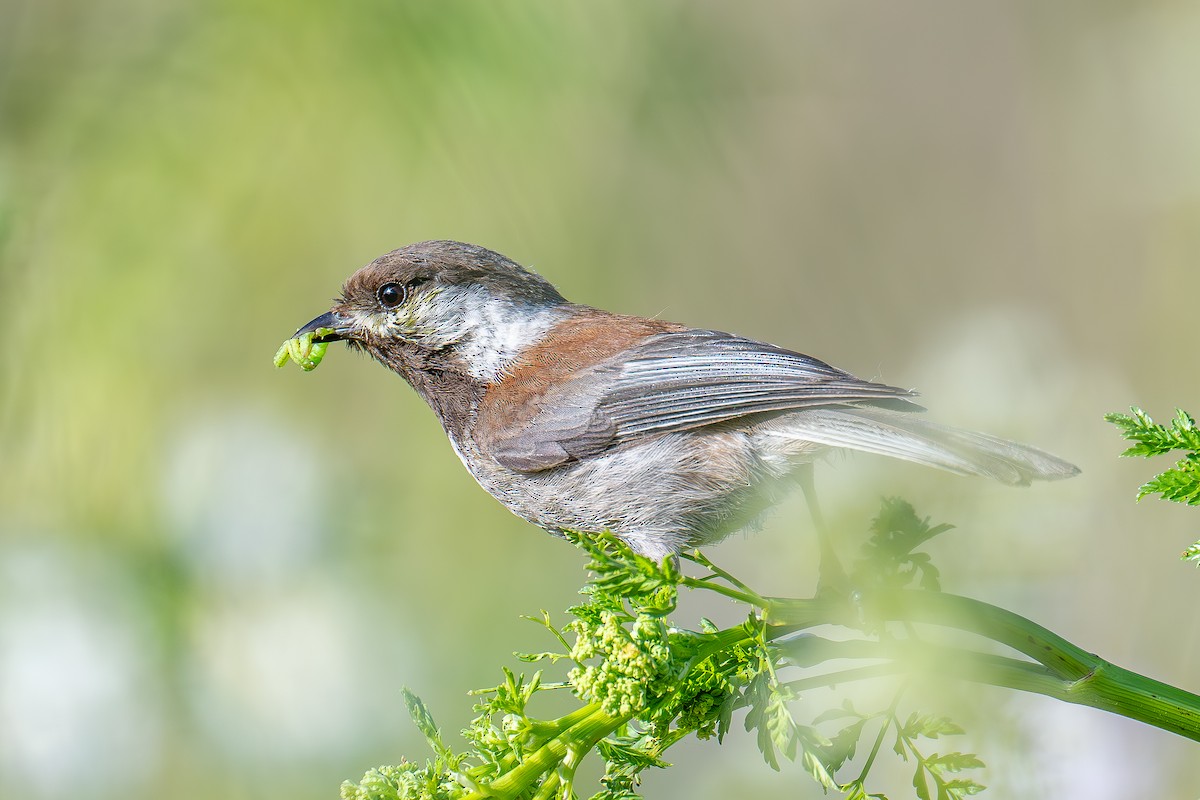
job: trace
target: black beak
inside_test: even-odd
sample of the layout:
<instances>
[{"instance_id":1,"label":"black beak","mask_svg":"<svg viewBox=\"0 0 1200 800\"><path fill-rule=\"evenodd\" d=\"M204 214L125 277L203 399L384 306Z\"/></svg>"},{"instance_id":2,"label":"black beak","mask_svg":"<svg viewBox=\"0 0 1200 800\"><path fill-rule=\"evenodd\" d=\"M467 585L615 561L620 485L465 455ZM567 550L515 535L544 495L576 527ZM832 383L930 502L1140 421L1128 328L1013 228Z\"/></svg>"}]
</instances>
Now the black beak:
<instances>
[{"instance_id":1,"label":"black beak","mask_svg":"<svg viewBox=\"0 0 1200 800\"><path fill-rule=\"evenodd\" d=\"M306 333L315 333L320 328L330 329L334 332L321 336L314 336L313 342L332 342L346 339L350 329L345 320L331 311L319 316L297 330L294 336L299 336Z\"/></svg>"}]
</instances>

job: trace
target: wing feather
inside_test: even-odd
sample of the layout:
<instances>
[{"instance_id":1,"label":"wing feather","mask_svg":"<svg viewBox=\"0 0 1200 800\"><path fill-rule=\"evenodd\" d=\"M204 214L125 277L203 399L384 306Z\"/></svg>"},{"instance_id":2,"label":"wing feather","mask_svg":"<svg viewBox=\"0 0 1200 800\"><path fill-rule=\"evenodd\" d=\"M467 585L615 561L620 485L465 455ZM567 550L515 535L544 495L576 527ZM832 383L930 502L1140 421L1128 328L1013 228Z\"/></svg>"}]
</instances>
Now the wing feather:
<instances>
[{"instance_id":1,"label":"wing feather","mask_svg":"<svg viewBox=\"0 0 1200 800\"><path fill-rule=\"evenodd\" d=\"M862 380L809 356L718 331L684 330L658 334L627 350L579 372L538 397L539 411L492 442L492 452L503 464L524 471L536 471L595 454L623 442L650 435L697 428L756 414L768 414L822 406L867 405L907 411L923 410L911 400L913 391Z\"/></svg>"},{"instance_id":2,"label":"wing feather","mask_svg":"<svg viewBox=\"0 0 1200 800\"><path fill-rule=\"evenodd\" d=\"M613 420L618 436L687 429L721 422L752 414L776 412L829 405L863 403L913 410L921 409L909 400L915 393L900 388L864 381L814 358L771 345L721 332L692 330L659 335L626 353L610 388L602 397L596 410Z\"/></svg>"}]
</instances>

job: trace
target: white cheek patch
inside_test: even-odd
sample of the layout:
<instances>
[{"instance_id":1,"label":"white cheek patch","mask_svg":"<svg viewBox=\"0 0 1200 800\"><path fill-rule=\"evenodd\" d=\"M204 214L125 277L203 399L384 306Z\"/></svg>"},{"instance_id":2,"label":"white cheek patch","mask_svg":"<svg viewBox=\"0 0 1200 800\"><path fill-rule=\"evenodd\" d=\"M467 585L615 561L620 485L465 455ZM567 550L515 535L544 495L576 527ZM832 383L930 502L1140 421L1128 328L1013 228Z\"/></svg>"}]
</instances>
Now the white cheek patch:
<instances>
[{"instance_id":1,"label":"white cheek patch","mask_svg":"<svg viewBox=\"0 0 1200 800\"><path fill-rule=\"evenodd\" d=\"M540 341L547 332L566 316L561 309L514 306L506 301L493 299L477 306L464 316L469 333L458 343L458 350L473 377L486 381L494 380L528 347Z\"/></svg>"},{"instance_id":2,"label":"white cheek patch","mask_svg":"<svg viewBox=\"0 0 1200 800\"><path fill-rule=\"evenodd\" d=\"M449 286L424 291L392 313L377 313L359 319L358 325L381 337L397 336L425 347L440 348L453 346L472 377L485 381L493 381L529 346L537 342L568 314L561 308L516 304L507 298L495 296L481 286Z\"/></svg>"}]
</instances>

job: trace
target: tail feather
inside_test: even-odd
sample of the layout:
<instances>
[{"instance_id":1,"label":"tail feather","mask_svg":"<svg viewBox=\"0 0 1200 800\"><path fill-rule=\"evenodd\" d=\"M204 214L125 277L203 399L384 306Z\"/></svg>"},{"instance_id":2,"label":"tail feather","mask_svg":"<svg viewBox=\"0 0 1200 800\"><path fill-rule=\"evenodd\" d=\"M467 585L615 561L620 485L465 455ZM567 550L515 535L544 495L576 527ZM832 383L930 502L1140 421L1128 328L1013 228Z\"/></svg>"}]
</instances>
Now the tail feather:
<instances>
[{"instance_id":1,"label":"tail feather","mask_svg":"<svg viewBox=\"0 0 1200 800\"><path fill-rule=\"evenodd\" d=\"M1058 480L1080 473L1076 466L1036 448L982 433L932 423L909 413L869 407L812 409L781 416L770 429L771 434L833 447L853 449L902 459L962 475L980 475L1011 485L1027 485L1034 480Z\"/></svg>"}]
</instances>

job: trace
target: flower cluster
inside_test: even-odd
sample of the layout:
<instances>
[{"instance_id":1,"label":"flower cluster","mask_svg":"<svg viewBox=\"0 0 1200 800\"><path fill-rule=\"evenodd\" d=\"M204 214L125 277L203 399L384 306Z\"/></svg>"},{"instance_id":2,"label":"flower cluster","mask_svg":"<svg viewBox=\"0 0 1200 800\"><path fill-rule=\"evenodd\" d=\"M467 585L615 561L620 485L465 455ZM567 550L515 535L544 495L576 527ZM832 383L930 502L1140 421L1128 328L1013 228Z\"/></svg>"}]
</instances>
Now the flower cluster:
<instances>
[{"instance_id":1,"label":"flower cluster","mask_svg":"<svg viewBox=\"0 0 1200 800\"><path fill-rule=\"evenodd\" d=\"M568 679L578 696L588 701L599 703L606 714L618 717L637 716L676 687L676 675L667 626L661 618L639 613L633 624L627 626L628 616L622 612L604 608L596 616L589 615L577 619L568 626L577 636L569 657L579 665L570 671Z\"/></svg>"},{"instance_id":2,"label":"flower cluster","mask_svg":"<svg viewBox=\"0 0 1200 800\"><path fill-rule=\"evenodd\" d=\"M467 790L434 765L428 763L423 766L413 762L405 761L395 766L385 766L369 770L358 784L347 781L342 784L340 795L341 800L454 800L463 796Z\"/></svg>"}]
</instances>

